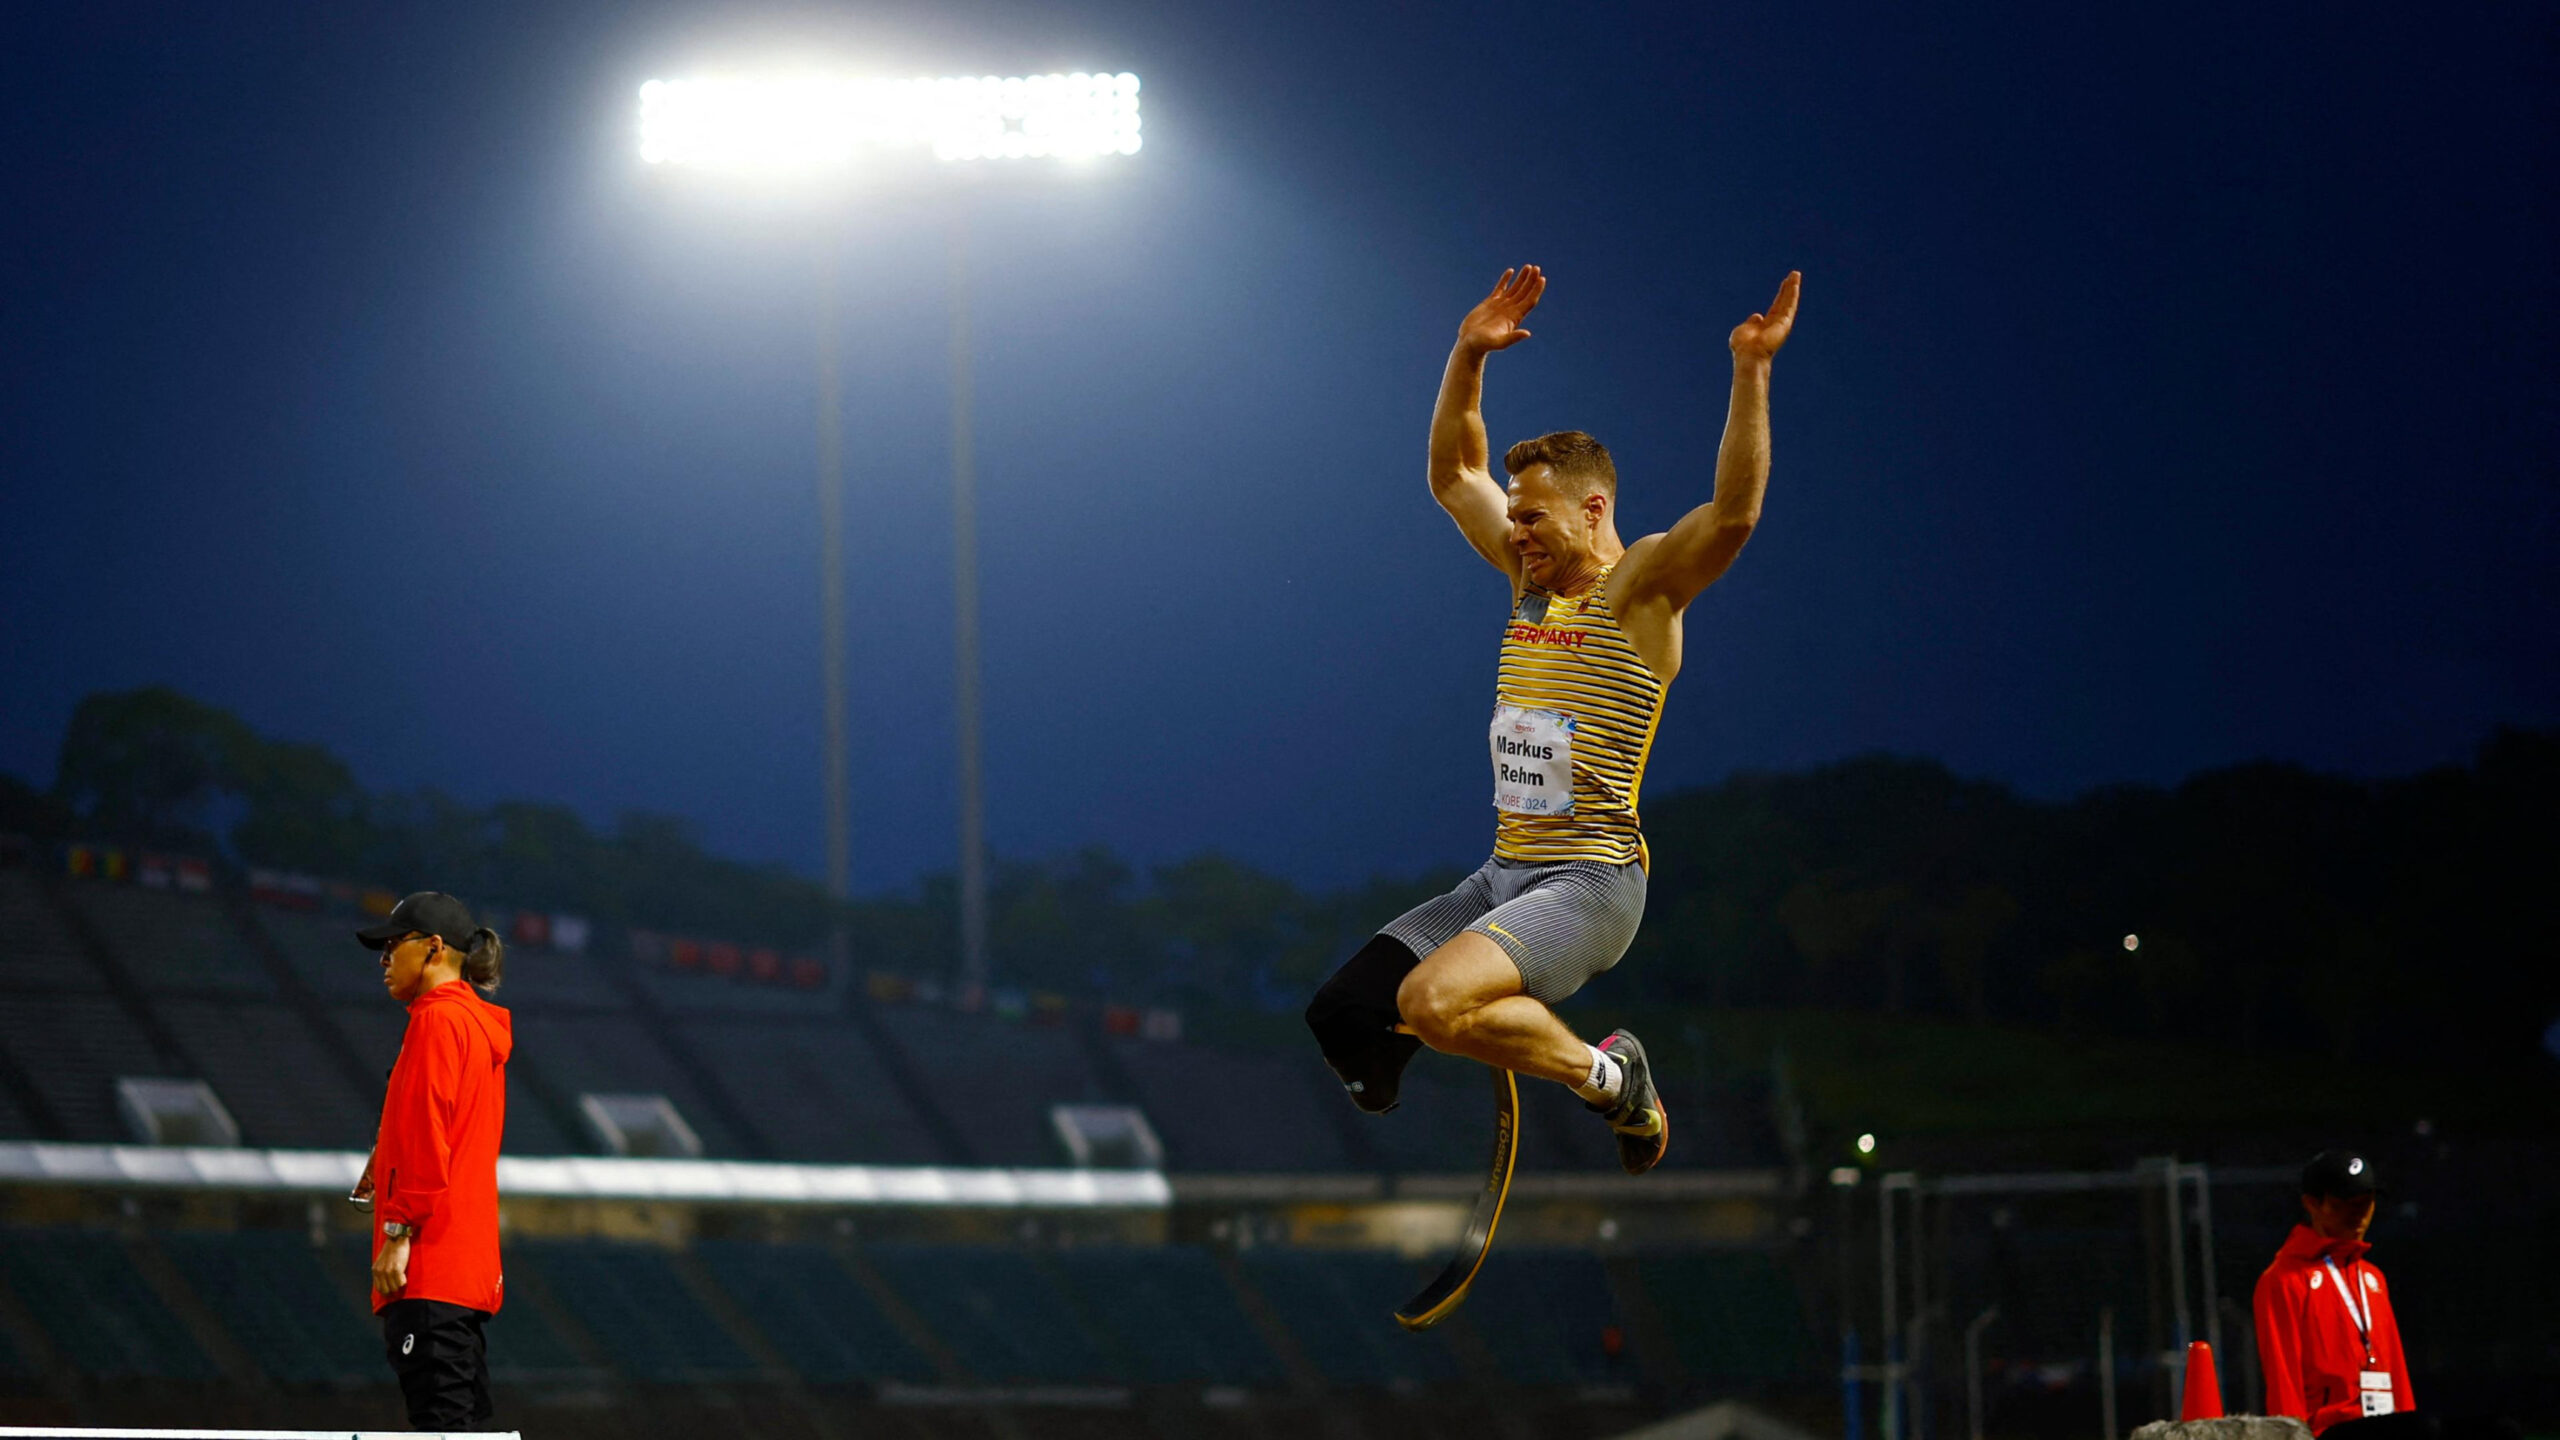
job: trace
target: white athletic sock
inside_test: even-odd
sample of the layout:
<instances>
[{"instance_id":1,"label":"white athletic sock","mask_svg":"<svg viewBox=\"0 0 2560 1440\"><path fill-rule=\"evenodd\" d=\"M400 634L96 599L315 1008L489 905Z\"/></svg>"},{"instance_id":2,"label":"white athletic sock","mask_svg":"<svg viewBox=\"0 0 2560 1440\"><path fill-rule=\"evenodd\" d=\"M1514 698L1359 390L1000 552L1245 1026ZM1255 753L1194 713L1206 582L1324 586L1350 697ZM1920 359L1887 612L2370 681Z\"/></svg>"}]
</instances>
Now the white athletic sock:
<instances>
[{"instance_id":1,"label":"white athletic sock","mask_svg":"<svg viewBox=\"0 0 2560 1440\"><path fill-rule=\"evenodd\" d=\"M1620 1061L1595 1047L1586 1047L1590 1051L1591 1067L1585 1082L1572 1087L1575 1093L1588 1102L1596 1104L1613 1104L1620 1098L1626 1070Z\"/></svg>"}]
</instances>

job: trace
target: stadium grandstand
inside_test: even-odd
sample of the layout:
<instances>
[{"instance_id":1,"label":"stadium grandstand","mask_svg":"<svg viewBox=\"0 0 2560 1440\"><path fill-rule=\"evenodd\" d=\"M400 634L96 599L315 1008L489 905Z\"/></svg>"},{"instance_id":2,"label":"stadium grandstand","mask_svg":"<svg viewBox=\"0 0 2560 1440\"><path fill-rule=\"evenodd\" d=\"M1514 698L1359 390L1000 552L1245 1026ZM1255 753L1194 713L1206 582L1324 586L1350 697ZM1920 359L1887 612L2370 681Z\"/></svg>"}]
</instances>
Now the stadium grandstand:
<instances>
[{"instance_id":1,"label":"stadium grandstand","mask_svg":"<svg viewBox=\"0 0 2560 1440\"><path fill-rule=\"evenodd\" d=\"M2019 1171L2005 1146L2071 1154L2052 1137L1992 1132L1956 1156L1983 1173L1933 1174L1821 1163L1778 1053L1707 1065L1698 1036L1669 1026L1658 1073L1681 1139L1663 1170L1630 1180L1573 1096L1523 1085L1517 1173L1494 1250L1462 1307L1427 1334L1405 1333L1390 1313L1450 1252L1482 1175L1492 1118L1482 1071L1425 1052L1387 1120L1346 1105L1286 1014L1186 1014L1090 996L946 989L932 979L725 942L502 910L516 1047L500 1183L507 1303L488 1333L502 1425L547 1436L1034 1437L1608 1438L1675 1421L1691 1440L1955 1433L2065 1436L2174 1411L2181 1338L2215 1339L2235 1403L2258 1385L2245 1294L2284 1229L2300 1136L2239 1132L2212 1165L2169 1158L2131 1130L2075 1146L2091 1169ZM367 1302L368 1217L349 1204L406 1018L349 932L392 903L381 891L93 845L0 840L0 1425L378 1428L401 1414ZM2417 1215L2510 1192L2523 1213L2549 1164L2528 1147L2449 1149L2419 1130L2394 1244L2450 1295L2493 1290L2499 1259L2462 1225L2421 1227ZM2517 1330L2525 1301L2445 1307L2425 1318L2450 1395L2531 1396L2506 1370L2464 1362L2466 1337Z\"/></svg>"},{"instance_id":2,"label":"stadium grandstand","mask_svg":"<svg viewBox=\"0 0 2560 1440\"><path fill-rule=\"evenodd\" d=\"M1524 1095L1522 1159L1503 1249L1457 1317L1423 1336L1399 1331L1388 1314L1448 1245L1483 1164L1491 1109L1474 1072L1426 1055L1393 1122L1360 1118L1308 1054L1186 1035L1181 1016L1050 997L945 997L920 980L838 973L817 960L548 918L518 919L504 988L517 1033L503 1171L509 1304L488 1332L505 1423L544 1435L1283 1435L1611 1435L1688 1405L1744 1397L1781 1411L1834 1404L1787 1162L1749 1100L1667 1073L1668 1102L1691 1124L1674 1173L1627 1182L1573 1098L1544 1086ZM348 933L367 913L362 892L92 849L61 858L20 847L0 883L0 1423L381 1426L399 1414L367 1308L365 1217L342 1199L367 1146L404 1017ZM1085 1136L1074 1117L1100 1114L1117 1126Z\"/></svg>"}]
</instances>

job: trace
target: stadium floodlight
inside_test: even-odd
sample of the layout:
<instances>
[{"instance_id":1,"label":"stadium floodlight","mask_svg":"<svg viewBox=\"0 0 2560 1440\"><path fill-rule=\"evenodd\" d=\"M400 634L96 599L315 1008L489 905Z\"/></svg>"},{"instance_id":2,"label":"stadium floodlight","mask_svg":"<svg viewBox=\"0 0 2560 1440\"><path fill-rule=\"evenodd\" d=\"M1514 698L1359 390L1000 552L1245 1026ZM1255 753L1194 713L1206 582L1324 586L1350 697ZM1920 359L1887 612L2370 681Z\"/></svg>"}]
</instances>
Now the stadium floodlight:
<instances>
[{"instance_id":1,"label":"stadium floodlight","mask_svg":"<svg viewBox=\"0 0 2560 1440\"><path fill-rule=\"evenodd\" d=\"M1072 73L1015 77L869 78L805 73L648 80L640 89L639 151L645 163L748 173L803 174L848 168L868 154L928 153L938 161L1053 158L1076 160L1138 153L1142 144L1138 77L1133 74Z\"/></svg>"},{"instance_id":2,"label":"stadium floodlight","mask_svg":"<svg viewBox=\"0 0 2560 1440\"><path fill-rule=\"evenodd\" d=\"M645 165L824 185L908 158L950 163L1051 158L1073 163L1137 154L1142 147L1139 76L1127 72L896 79L802 69L649 79L639 89L638 151ZM960 775L960 980L964 993L982 993L988 974L988 912L982 778L974 462L965 220L955 214L949 255L952 331L956 722ZM817 310L822 634L827 739L828 885L837 900L850 896L849 760L842 624L841 441L832 315L835 283L832 256L822 259ZM833 944L840 965L849 942L840 923Z\"/></svg>"}]
</instances>

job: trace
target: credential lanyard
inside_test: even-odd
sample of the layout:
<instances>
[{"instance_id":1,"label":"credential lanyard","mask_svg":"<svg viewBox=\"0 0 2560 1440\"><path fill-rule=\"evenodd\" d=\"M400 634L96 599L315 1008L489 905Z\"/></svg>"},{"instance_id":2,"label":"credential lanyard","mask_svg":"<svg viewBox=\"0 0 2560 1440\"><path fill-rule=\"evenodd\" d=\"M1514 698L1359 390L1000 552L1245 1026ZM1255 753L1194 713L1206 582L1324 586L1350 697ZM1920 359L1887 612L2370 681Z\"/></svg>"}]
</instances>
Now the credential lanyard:
<instances>
[{"instance_id":1,"label":"credential lanyard","mask_svg":"<svg viewBox=\"0 0 2560 1440\"><path fill-rule=\"evenodd\" d=\"M2324 1263L2339 1294L2358 1330L2365 1352L2368 1364L2373 1363L2373 1350L2371 1330L2371 1303L2369 1298L2364 1299L2360 1306L2358 1297L2351 1293L2351 1288L2346 1278L2342 1277L2333 1259L2324 1257Z\"/></svg>"}]
</instances>

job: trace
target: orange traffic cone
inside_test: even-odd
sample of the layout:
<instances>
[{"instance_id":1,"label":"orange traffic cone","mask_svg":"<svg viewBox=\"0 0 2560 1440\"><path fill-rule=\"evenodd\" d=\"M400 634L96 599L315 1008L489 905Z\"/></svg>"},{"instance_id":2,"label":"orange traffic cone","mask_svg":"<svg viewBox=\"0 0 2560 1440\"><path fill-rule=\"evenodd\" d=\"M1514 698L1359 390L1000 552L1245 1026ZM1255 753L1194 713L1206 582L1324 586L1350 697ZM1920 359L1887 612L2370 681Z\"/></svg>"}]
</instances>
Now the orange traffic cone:
<instances>
[{"instance_id":1,"label":"orange traffic cone","mask_svg":"<svg viewBox=\"0 0 2560 1440\"><path fill-rule=\"evenodd\" d=\"M2223 1417L2223 1411L2214 1359L2209 1343L2199 1341L2189 1344L2181 1403L2180 1421L2190 1421Z\"/></svg>"}]
</instances>

